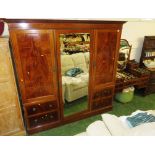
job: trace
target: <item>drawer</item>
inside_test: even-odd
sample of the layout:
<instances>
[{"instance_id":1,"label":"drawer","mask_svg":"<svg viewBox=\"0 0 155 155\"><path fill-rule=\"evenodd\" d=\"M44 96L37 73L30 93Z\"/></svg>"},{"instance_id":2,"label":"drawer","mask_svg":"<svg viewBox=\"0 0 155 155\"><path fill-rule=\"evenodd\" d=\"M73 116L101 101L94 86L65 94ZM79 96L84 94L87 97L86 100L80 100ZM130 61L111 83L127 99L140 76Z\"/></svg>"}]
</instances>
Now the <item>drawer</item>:
<instances>
[{"instance_id":1,"label":"drawer","mask_svg":"<svg viewBox=\"0 0 155 155\"><path fill-rule=\"evenodd\" d=\"M155 71L151 71L150 78L151 79L155 79Z\"/></svg>"},{"instance_id":2,"label":"drawer","mask_svg":"<svg viewBox=\"0 0 155 155\"><path fill-rule=\"evenodd\" d=\"M93 101L92 105L92 109L95 110L101 109L108 106L112 106L112 104L113 98L111 97L108 98L96 100Z\"/></svg>"},{"instance_id":3,"label":"drawer","mask_svg":"<svg viewBox=\"0 0 155 155\"><path fill-rule=\"evenodd\" d=\"M147 88L147 92L150 93L155 93L155 83L151 84L149 84Z\"/></svg>"},{"instance_id":4,"label":"drawer","mask_svg":"<svg viewBox=\"0 0 155 155\"><path fill-rule=\"evenodd\" d=\"M93 99L103 98L108 96L112 96L114 87L108 87L110 88L106 88L99 90L96 91L93 96Z\"/></svg>"},{"instance_id":5,"label":"drawer","mask_svg":"<svg viewBox=\"0 0 155 155\"><path fill-rule=\"evenodd\" d=\"M56 110L55 112L51 112L46 114L44 114L37 116L29 118L28 119L28 126L31 127L35 127L41 125L47 124L48 123L52 123L53 121L53 123L59 120L59 114Z\"/></svg>"},{"instance_id":6,"label":"drawer","mask_svg":"<svg viewBox=\"0 0 155 155\"><path fill-rule=\"evenodd\" d=\"M36 105L26 106L25 107L27 114L28 115L32 115L44 112L56 109L58 106L57 107L57 102L55 101L48 101L50 102L35 104Z\"/></svg>"}]
</instances>

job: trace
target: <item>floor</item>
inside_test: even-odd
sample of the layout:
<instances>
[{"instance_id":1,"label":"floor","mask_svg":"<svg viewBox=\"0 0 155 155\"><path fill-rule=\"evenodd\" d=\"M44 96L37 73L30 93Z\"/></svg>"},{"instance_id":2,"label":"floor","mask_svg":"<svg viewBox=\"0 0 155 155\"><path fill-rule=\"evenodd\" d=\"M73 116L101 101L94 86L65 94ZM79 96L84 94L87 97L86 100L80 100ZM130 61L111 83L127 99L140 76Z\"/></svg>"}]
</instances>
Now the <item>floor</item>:
<instances>
[{"instance_id":1,"label":"floor","mask_svg":"<svg viewBox=\"0 0 155 155\"><path fill-rule=\"evenodd\" d=\"M79 99L73 101L69 103L69 101L67 104L67 101L65 102L64 107L64 115L67 116L77 113L81 111L82 111L86 110L88 105L87 102L87 97L85 97L87 96L83 97Z\"/></svg>"},{"instance_id":2,"label":"floor","mask_svg":"<svg viewBox=\"0 0 155 155\"><path fill-rule=\"evenodd\" d=\"M116 101L113 102L113 107L112 111L109 111L108 113L117 115L118 116L124 115L128 115L137 110L137 109L142 110L155 110L155 94L148 95L144 97L145 96L141 96L141 94L137 93L134 96L133 100L131 102L124 104L120 103ZM93 122L97 120L101 120L101 115L97 115L92 117L91 117L75 122L68 124L55 128L45 131L34 134L36 136L72 136L81 132L83 132L85 131L87 126Z\"/></svg>"}]
</instances>

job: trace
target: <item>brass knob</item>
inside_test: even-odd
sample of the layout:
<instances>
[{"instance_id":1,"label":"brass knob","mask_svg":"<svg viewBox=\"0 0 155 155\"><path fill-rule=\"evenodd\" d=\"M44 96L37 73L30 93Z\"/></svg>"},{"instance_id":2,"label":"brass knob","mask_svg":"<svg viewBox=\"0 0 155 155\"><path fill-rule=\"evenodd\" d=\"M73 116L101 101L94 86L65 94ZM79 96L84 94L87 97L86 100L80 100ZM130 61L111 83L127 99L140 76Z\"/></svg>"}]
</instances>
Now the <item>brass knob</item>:
<instances>
[{"instance_id":1,"label":"brass knob","mask_svg":"<svg viewBox=\"0 0 155 155\"><path fill-rule=\"evenodd\" d=\"M35 106L34 108L32 108L33 111L37 111L36 110Z\"/></svg>"},{"instance_id":2,"label":"brass knob","mask_svg":"<svg viewBox=\"0 0 155 155\"><path fill-rule=\"evenodd\" d=\"M28 76L30 73L31 72L27 72Z\"/></svg>"},{"instance_id":3,"label":"brass knob","mask_svg":"<svg viewBox=\"0 0 155 155\"><path fill-rule=\"evenodd\" d=\"M54 106L52 105L51 103L49 106L50 108Z\"/></svg>"},{"instance_id":4,"label":"brass knob","mask_svg":"<svg viewBox=\"0 0 155 155\"><path fill-rule=\"evenodd\" d=\"M51 115L50 114L50 118L53 118L55 116Z\"/></svg>"},{"instance_id":5,"label":"brass knob","mask_svg":"<svg viewBox=\"0 0 155 155\"><path fill-rule=\"evenodd\" d=\"M117 30L118 33L120 30Z\"/></svg>"},{"instance_id":6,"label":"brass knob","mask_svg":"<svg viewBox=\"0 0 155 155\"><path fill-rule=\"evenodd\" d=\"M43 55L42 53L41 57L45 56Z\"/></svg>"},{"instance_id":7,"label":"brass knob","mask_svg":"<svg viewBox=\"0 0 155 155\"><path fill-rule=\"evenodd\" d=\"M36 123L39 121L36 119L33 121Z\"/></svg>"}]
</instances>

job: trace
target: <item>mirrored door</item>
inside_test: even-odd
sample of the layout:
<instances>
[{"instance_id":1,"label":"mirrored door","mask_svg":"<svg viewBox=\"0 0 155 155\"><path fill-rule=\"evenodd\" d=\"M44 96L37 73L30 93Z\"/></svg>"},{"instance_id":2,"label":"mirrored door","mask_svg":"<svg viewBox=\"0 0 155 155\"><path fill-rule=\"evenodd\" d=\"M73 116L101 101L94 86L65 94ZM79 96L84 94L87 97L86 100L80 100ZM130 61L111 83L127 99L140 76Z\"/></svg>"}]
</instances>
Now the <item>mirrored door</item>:
<instances>
[{"instance_id":1,"label":"mirrored door","mask_svg":"<svg viewBox=\"0 0 155 155\"><path fill-rule=\"evenodd\" d=\"M63 111L64 117L76 114L77 113L82 112L88 109L88 98L89 78L89 74L90 54L90 32L76 32L78 31L73 32L69 31L69 32L64 31L64 32L59 33L59 47L60 55L61 77L62 93Z\"/></svg>"}]
</instances>

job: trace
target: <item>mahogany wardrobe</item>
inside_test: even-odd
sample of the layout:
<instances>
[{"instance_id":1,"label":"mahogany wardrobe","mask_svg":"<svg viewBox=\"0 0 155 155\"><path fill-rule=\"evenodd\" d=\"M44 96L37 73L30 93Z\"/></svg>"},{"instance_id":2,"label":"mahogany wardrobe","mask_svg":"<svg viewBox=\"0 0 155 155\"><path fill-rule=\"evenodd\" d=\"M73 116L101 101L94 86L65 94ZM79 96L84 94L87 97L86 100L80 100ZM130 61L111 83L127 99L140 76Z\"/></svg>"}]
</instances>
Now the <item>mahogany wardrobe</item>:
<instances>
[{"instance_id":1,"label":"mahogany wardrobe","mask_svg":"<svg viewBox=\"0 0 155 155\"><path fill-rule=\"evenodd\" d=\"M112 109L112 104L114 93L115 82L117 63L118 54L120 43L121 32L124 21L71 20L56 20L22 19L4 19L4 21L8 23L10 36L10 43L12 50L12 56L14 63L14 67L17 77L17 81L19 88L19 93L23 111L23 115L28 134L30 134L48 129L85 118L94 115L102 113Z\"/></svg>"}]
</instances>

